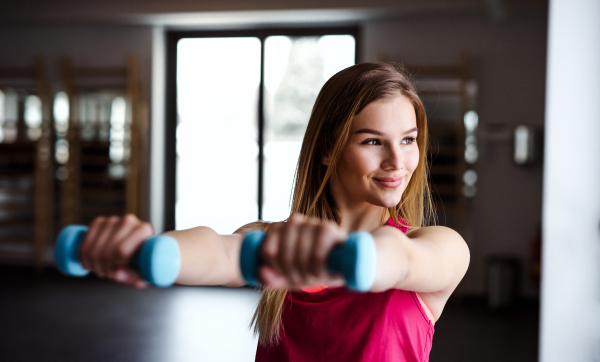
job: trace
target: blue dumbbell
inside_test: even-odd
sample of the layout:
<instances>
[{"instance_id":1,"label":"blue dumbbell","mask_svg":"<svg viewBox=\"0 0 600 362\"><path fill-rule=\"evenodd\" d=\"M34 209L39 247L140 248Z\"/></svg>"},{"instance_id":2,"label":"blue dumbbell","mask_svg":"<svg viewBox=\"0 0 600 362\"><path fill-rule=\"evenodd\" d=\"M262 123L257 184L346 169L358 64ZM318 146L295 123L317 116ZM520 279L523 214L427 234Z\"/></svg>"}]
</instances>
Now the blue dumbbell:
<instances>
[{"instance_id":1,"label":"blue dumbbell","mask_svg":"<svg viewBox=\"0 0 600 362\"><path fill-rule=\"evenodd\" d=\"M351 233L345 243L335 247L333 249L328 257L328 269L331 274L342 274L345 278L347 287L353 291L362 292L366 292L371 289L374 282L377 262L377 255L375 243L373 237L370 233L361 231ZM242 246L240 260L242 275L249 284L254 285L259 285L256 275L258 268L261 264L261 260L259 252L260 246L264 235L264 231L252 231L245 235Z\"/></svg>"},{"instance_id":2,"label":"blue dumbbell","mask_svg":"<svg viewBox=\"0 0 600 362\"><path fill-rule=\"evenodd\" d=\"M141 248L135 253L130 262L130 266L138 270L144 280L158 287L167 287L173 284L179 274L181 262L179 245L175 239L169 236L163 235L159 235L147 239ZM79 260L79 250L88 228L84 226L75 225L71 225L64 228L57 238L55 249L55 258L58 269L64 273L73 276L82 277L88 274L88 270L84 269Z\"/></svg>"}]
</instances>

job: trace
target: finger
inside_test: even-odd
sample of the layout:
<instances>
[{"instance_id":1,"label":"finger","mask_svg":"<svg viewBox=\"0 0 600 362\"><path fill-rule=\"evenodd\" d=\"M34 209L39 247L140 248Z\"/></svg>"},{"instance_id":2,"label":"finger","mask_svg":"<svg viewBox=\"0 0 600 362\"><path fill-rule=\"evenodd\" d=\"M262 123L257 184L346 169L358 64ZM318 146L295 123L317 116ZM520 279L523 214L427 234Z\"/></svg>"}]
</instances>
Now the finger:
<instances>
[{"instance_id":1,"label":"finger","mask_svg":"<svg viewBox=\"0 0 600 362\"><path fill-rule=\"evenodd\" d=\"M317 229L317 225L314 221L310 220L300 227L297 245L296 243L295 259L295 266L303 280L303 284L306 283L310 273L310 262L312 258L311 254L313 250L313 245L315 242L315 232Z\"/></svg>"},{"instance_id":2,"label":"finger","mask_svg":"<svg viewBox=\"0 0 600 362\"><path fill-rule=\"evenodd\" d=\"M117 253L116 252L119 246L137 226L141 223L134 214L127 214L119 219L111 236L107 241L102 253L102 259L106 265L107 269L105 272L107 273L117 267L123 265L118 265L118 262L115 257Z\"/></svg>"},{"instance_id":3,"label":"finger","mask_svg":"<svg viewBox=\"0 0 600 362\"><path fill-rule=\"evenodd\" d=\"M114 269L127 266L132 257L135 253L146 240L154 234L151 224L145 222L141 222L131 227L128 234L121 236L115 241L114 246L111 250Z\"/></svg>"},{"instance_id":4,"label":"finger","mask_svg":"<svg viewBox=\"0 0 600 362\"><path fill-rule=\"evenodd\" d=\"M327 275L327 258L333 247L333 243L336 233L336 226L333 222L325 221L320 224L316 231L315 241L311 255L312 259L310 263L310 269L312 274L321 278L325 275Z\"/></svg>"},{"instance_id":5,"label":"finger","mask_svg":"<svg viewBox=\"0 0 600 362\"><path fill-rule=\"evenodd\" d=\"M117 282L128 286L134 288L145 288L148 284L143 280L138 272L133 269L129 268L119 268L112 273L110 278Z\"/></svg>"},{"instance_id":6,"label":"finger","mask_svg":"<svg viewBox=\"0 0 600 362\"><path fill-rule=\"evenodd\" d=\"M280 251L278 255L280 265L282 270L282 274L286 277L291 285L295 285L300 281L301 277L295 262L296 245L298 241L298 236L300 225L304 221L295 213L286 223L281 232Z\"/></svg>"},{"instance_id":7,"label":"finger","mask_svg":"<svg viewBox=\"0 0 600 362\"><path fill-rule=\"evenodd\" d=\"M280 237L281 229L284 223L279 222L273 223L271 227L264 237L262 243L260 252L264 263L274 269L277 273L281 273L281 267L279 261L277 257L279 253L280 243Z\"/></svg>"},{"instance_id":8,"label":"finger","mask_svg":"<svg viewBox=\"0 0 600 362\"><path fill-rule=\"evenodd\" d=\"M96 237L96 241L90 250L91 264L92 269L99 277L103 278L107 276L108 268L102 252L105 246L112 236L115 231L117 225L119 221L119 218L115 216L111 216L106 220L102 229Z\"/></svg>"},{"instance_id":9,"label":"finger","mask_svg":"<svg viewBox=\"0 0 600 362\"><path fill-rule=\"evenodd\" d=\"M289 285L286 279L283 275L277 273L271 268L267 266L263 266L259 268L259 277L263 285L270 288L285 288L289 286Z\"/></svg>"},{"instance_id":10,"label":"finger","mask_svg":"<svg viewBox=\"0 0 600 362\"><path fill-rule=\"evenodd\" d=\"M94 219L89 228L80 246L79 254L79 258L82 265L86 270L92 270L92 266L90 253L93 246L99 233L103 230L106 218L101 216Z\"/></svg>"},{"instance_id":11,"label":"finger","mask_svg":"<svg viewBox=\"0 0 600 362\"><path fill-rule=\"evenodd\" d=\"M322 276L315 276L311 274L306 279L302 284L301 287L309 287L325 285L329 285L329 277L328 275Z\"/></svg>"}]
</instances>

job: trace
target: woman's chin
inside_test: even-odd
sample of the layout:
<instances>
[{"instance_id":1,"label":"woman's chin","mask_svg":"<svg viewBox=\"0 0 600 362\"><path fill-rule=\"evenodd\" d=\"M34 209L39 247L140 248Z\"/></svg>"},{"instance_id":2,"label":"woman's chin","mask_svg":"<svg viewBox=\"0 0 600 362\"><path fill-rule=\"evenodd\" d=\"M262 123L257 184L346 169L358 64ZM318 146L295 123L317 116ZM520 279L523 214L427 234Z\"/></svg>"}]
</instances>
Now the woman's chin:
<instances>
[{"instance_id":1,"label":"woman's chin","mask_svg":"<svg viewBox=\"0 0 600 362\"><path fill-rule=\"evenodd\" d=\"M395 207L400 203L401 197L397 197L399 198L380 198L375 202L373 203L379 206L387 208L391 208Z\"/></svg>"}]
</instances>

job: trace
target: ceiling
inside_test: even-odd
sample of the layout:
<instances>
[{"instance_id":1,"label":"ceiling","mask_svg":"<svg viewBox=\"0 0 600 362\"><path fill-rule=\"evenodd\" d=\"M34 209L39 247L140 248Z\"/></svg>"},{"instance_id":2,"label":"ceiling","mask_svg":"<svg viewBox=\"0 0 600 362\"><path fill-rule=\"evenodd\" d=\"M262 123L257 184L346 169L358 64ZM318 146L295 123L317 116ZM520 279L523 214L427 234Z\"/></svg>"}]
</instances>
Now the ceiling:
<instances>
[{"instance_id":1,"label":"ceiling","mask_svg":"<svg viewBox=\"0 0 600 362\"><path fill-rule=\"evenodd\" d=\"M522 14L536 12L547 12L548 0L354 0L168 0L55 0L51 1L29 0L4 2L0 7L0 24L34 24L45 23L84 22L182 26L261 23L266 24L291 23L352 22L381 18L395 18L421 16L446 16L467 15L484 16L496 20L502 20Z\"/></svg>"}]
</instances>

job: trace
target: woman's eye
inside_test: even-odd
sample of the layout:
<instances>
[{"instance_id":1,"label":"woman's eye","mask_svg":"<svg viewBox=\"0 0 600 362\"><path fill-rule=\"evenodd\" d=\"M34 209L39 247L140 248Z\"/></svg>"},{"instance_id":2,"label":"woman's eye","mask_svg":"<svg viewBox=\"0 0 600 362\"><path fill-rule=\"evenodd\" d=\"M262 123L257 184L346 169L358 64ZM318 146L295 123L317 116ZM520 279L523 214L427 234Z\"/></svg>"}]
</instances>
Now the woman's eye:
<instances>
[{"instance_id":1,"label":"woman's eye","mask_svg":"<svg viewBox=\"0 0 600 362\"><path fill-rule=\"evenodd\" d=\"M409 138L405 138L402 142L403 144L407 144L405 145L411 144L416 141L416 139L411 137L407 137Z\"/></svg>"},{"instance_id":2,"label":"woman's eye","mask_svg":"<svg viewBox=\"0 0 600 362\"><path fill-rule=\"evenodd\" d=\"M379 140L375 139L371 139L364 141L363 144L374 145L378 144L379 142Z\"/></svg>"}]
</instances>

